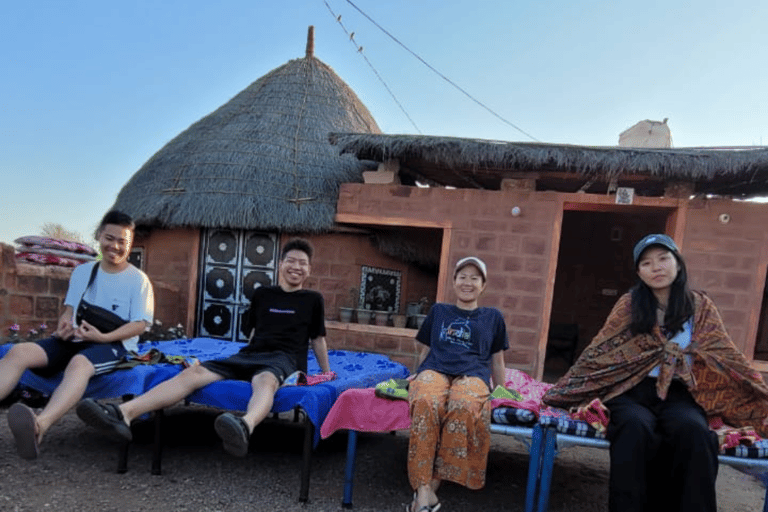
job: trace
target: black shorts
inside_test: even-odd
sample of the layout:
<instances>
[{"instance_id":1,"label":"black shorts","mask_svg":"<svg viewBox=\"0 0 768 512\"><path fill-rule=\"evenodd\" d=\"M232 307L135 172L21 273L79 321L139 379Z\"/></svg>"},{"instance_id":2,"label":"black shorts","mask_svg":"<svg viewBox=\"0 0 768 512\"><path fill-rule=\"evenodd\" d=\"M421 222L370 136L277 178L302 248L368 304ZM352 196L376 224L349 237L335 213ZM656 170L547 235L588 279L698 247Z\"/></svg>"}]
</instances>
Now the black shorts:
<instances>
[{"instance_id":1,"label":"black shorts","mask_svg":"<svg viewBox=\"0 0 768 512\"><path fill-rule=\"evenodd\" d=\"M50 377L64 370L74 356L80 354L87 358L93 365L96 371L94 376L111 372L127 353L122 342L104 343L65 341L56 337L51 337L35 342L45 351L49 364L45 367L33 369L33 372L44 377Z\"/></svg>"},{"instance_id":2,"label":"black shorts","mask_svg":"<svg viewBox=\"0 0 768 512\"><path fill-rule=\"evenodd\" d=\"M239 352L227 358L202 362L201 365L209 370L230 380L250 381L255 375L266 371L272 373L281 385L286 377L297 370L295 363L289 355L283 352L269 352L259 353Z\"/></svg>"}]
</instances>

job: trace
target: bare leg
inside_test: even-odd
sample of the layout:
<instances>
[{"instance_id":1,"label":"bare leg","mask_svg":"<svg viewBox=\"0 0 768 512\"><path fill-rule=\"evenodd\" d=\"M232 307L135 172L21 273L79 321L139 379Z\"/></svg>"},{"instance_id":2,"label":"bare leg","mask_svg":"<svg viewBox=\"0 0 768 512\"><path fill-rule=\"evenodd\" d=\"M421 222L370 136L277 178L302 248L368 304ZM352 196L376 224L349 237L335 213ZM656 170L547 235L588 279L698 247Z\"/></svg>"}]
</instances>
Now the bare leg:
<instances>
[{"instance_id":1,"label":"bare leg","mask_svg":"<svg viewBox=\"0 0 768 512\"><path fill-rule=\"evenodd\" d=\"M0 400L4 399L13 391L22 375L28 368L41 368L47 366L48 360L46 353L40 346L34 343L25 342L13 346L5 356L0 361Z\"/></svg>"},{"instance_id":2,"label":"bare leg","mask_svg":"<svg viewBox=\"0 0 768 512\"><path fill-rule=\"evenodd\" d=\"M246 409L246 414L242 417L249 429L249 433L253 432L254 428L266 418L272 408L274 400L274 396L279 387L279 383L275 375L268 371L256 374L252 379L252 394Z\"/></svg>"},{"instance_id":3,"label":"bare leg","mask_svg":"<svg viewBox=\"0 0 768 512\"><path fill-rule=\"evenodd\" d=\"M62 381L55 390L44 409L37 417L37 433L38 443L40 443L47 430L78 402L82 398L89 381L95 373L95 369L92 363L85 357L81 355L76 355L70 361L65 369Z\"/></svg>"},{"instance_id":4,"label":"bare leg","mask_svg":"<svg viewBox=\"0 0 768 512\"><path fill-rule=\"evenodd\" d=\"M200 365L196 365L186 369L173 378L158 385L141 395L119 406L125 421L128 425L135 418L143 414L170 406L181 400L196 390L201 388L210 383L224 379L221 375L215 373Z\"/></svg>"}]
</instances>

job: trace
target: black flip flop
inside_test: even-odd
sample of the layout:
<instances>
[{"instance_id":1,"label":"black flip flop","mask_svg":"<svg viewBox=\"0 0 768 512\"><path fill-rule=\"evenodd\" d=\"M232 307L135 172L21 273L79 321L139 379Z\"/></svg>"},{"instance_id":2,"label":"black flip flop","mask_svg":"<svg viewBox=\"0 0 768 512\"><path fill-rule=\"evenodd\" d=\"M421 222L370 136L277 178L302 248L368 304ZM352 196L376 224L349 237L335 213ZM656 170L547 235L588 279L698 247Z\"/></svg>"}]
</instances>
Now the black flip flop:
<instances>
[{"instance_id":1,"label":"black flip flop","mask_svg":"<svg viewBox=\"0 0 768 512\"><path fill-rule=\"evenodd\" d=\"M35 430L36 425L36 421L34 413L29 407L20 403L15 403L9 408L8 415L8 423L15 440L18 453L20 457L29 460L33 460L37 458L39 454L39 449L37 439L37 434Z\"/></svg>"},{"instance_id":2,"label":"black flip flop","mask_svg":"<svg viewBox=\"0 0 768 512\"><path fill-rule=\"evenodd\" d=\"M250 436L247 425L241 417L228 413L223 413L216 418L214 425L215 430L222 440L224 450L231 455L238 457L244 457L248 454L249 440Z\"/></svg>"},{"instance_id":3,"label":"black flip flop","mask_svg":"<svg viewBox=\"0 0 768 512\"><path fill-rule=\"evenodd\" d=\"M125 423L124 418L118 406L111 403L101 404L95 400L89 398L80 401L76 408L76 412L79 418L87 424L120 441L132 441L132 433L130 427Z\"/></svg>"}]
</instances>

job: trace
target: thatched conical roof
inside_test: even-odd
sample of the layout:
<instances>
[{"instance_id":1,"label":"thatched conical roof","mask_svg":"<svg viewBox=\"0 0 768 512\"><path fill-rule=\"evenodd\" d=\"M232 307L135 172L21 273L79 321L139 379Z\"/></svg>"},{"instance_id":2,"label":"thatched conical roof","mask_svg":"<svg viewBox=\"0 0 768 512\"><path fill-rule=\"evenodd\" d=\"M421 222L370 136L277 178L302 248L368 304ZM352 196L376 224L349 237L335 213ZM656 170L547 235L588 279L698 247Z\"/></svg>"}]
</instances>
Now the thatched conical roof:
<instances>
[{"instance_id":1,"label":"thatched conical roof","mask_svg":"<svg viewBox=\"0 0 768 512\"><path fill-rule=\"evenodd\" d=\"M305 58L292 60L261 77L217 110L196 122L168 143L146 162L120 191L114 207L132 215L139 225L153 227L219 227L316 232L329 229L333 224L339 184L343 182L361 182L366 165L350 155L341 155L328 142L328 132L341 131L380 133L375 120L353 91L330 68L313 55L312 28Z\"/></svg>"}]
</instances>

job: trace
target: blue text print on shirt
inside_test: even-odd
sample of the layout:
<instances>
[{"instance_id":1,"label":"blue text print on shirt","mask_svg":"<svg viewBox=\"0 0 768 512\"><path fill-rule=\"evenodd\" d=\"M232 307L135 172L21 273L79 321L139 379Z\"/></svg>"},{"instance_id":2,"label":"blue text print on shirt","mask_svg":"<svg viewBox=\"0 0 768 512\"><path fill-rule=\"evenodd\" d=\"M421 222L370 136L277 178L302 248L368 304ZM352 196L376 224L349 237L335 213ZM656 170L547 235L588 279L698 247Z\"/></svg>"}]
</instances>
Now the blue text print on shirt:
<instances>
[{"instance_id":1,"label":"blue text print on shirt","mask_svg":"<svg viewBox=\"0 0 768 512\"><path fill-rule=\"evenodd\" d=\"M440 337L441 341L446 341L452 344L461 346L465 348L471 348L471 330L468 318L463 318L461 319L457 319L446 326L445 325L441 328Z\"/></svg>"}]
</instances>

